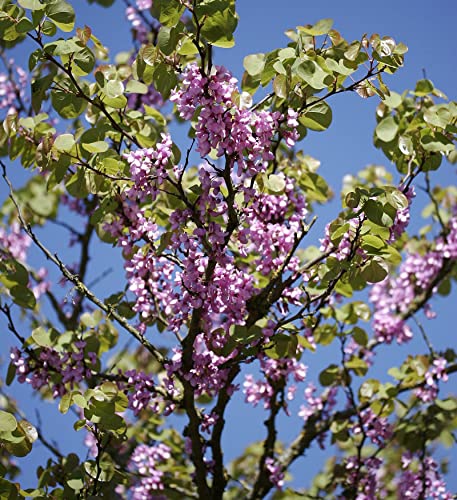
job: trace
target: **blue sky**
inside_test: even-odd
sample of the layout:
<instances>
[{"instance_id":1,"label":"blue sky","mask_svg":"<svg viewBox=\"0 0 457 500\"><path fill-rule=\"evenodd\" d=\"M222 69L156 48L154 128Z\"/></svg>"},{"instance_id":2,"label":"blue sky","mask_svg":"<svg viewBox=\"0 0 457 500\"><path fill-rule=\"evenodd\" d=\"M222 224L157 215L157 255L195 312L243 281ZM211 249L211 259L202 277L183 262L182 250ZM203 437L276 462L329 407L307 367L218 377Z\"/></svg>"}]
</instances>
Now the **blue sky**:
<instances>
[{"instance_id":1,"label":"blue sky","mask_svg":"<svg viewBox=\"0 0 457 500\"><path fill-rule=\"evenodd\" d=\"M384 80L390 87L398 92L413 88L416 80L423 78L423 70L437 87L450 97L455 97L457 74L456 54L454 33L457 16L457 2L449 0L433 3L420 0L416 2L384 0L380 2L345 1L309 2L302 0L238 0L239 25L235 34L236 46L229 50L217 49L214 58L215 63L224 65L240 78L243 58L250 53L267 52L275 48L286 46L288 40L284 34L285 30L329 17L334 19L334 27L347 39L355 39L366 33L392 36L397 42L403 42L409 47L404 68ZM365 101L354 94L343 94L332 98L329 102L333 109L333 124L327 133L310 133L301 146L305 152L319 159L322 163L320 172L338 193L343 175L355 172L368 164L376 163L388 166L384 156L371 144L375 120L376 97ZM77 12L77 26L87 24L111 51L111 55L129 48L129 26L124 17L124 3L120 0L116 0L114 7L107 10L80 0L75 0L73 4ZM230 413L232 420L225 439L229 456L239 451L249 438L261 438L263 433L261 422L264 418L260 410L246 412L245 405L238 401L233 406ZM74 435L69 417L62 417L54 406L41 405L44 430L62 444L62 450L69 451L79 443L80 435ZM429 327L436 336L437 345L445 345L455 334L452 306L456 304L456 290L446 301L437 301L438 318ZM33 408L39 400L31 397L32 392L29 387L21 387L15 384L12 389L33 422L35 417ZM455 184L456 166L444 165L434 177L442 184ZM313 452L307 459L299 462L296 475L308 477L312 470L310 463L317 464L322 456ZM25 461L31 466L24 476L27 487L34 483L33 464L39 463L42 458L39 448ZM398 349L392 347L384 351L392 364L394 358L401 360L407 355L409 347ZM322 227L339 210L336 202L328 208L319 213L321 220L318 227ZM327 363L333 353L331 349L324 351L319 359L305 360L312 366ZM99 264L106 255L106 247L94 249ZM454 478L449 478L449 483L457 491L457 473L454 465ZM21 49L18 53L18 63L25 66L24 53ZM450 381L447 388L457 393L455 381ZM0 188L1 199L6 195L3 184ZM57 241L48 234L50 246ZM107 290L100 286L98 292L103 295ZM113 277L108 286L117 286ZM285 437L291 437L289 432L285 431ZM117 277L121 277L123 272L117 272ZM188 144L183 142L181 150ZM457 460L455 451L452 457Z\"/></svg>"}]
</instances>

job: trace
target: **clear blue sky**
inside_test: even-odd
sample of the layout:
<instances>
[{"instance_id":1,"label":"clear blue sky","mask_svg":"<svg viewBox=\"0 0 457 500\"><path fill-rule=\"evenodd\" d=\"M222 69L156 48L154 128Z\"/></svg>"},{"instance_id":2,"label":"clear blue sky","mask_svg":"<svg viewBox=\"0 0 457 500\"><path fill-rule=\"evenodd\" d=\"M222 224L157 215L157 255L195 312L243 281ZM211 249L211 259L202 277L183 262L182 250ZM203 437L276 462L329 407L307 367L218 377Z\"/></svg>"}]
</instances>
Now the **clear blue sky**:
<instances>
[{"instance_id":1,"label":"clear blue sky","mask_svg":"<svg viewBox=\"0 0 457 500\"><path fill-rule=\"evenodd\" d=\"M409 47L404 68L392 76L386 78L386 83L393 89L400 92L408 88L413 88L416 80L422 78L423 69L436 86L450 97L455 98L457 75L455 36L455 24L457 20L457 1L446 0L435 3L423 0L413 1L385 0L378 2L348 0L344 1L311 2L302 0L238 0L239 26L235 34L236 46L229 50L217 49L214 59L217 64L222 64L241 78L243 57L249 53L265 52L288 44L283 31L327 17L334 18L334 26L347 39L357 39L364 33L392 36L397 42L401 41ZM375 123L374 112L377 102L375 98L364 100L356 95L339 95L330 100L333 111L334 120L329 132L309 134L302 146L305 152L322 161L321 172L330 182L335 191L339 190L343 175L356 171L371 163L386 164L386 159L372 146L372 136ZM129 48L129 26L124 17L124 3L118 0L113 8L107 9L88 4L83 0L73 1L77 14L77 26L87 24L93 31L111 50L112 55ZM259 439L263 436L262 411L247 411L245 405L236 402L231 410L232 422L226 435L227 450L232 457L248 439ZM59 414L56 406L41 405L44 431L62 444L63 451L70 451L81 438L72 431L70 419ZM451 307L455 307L457 295L455 289L446 302L440 301L435 308L440 315L429 328L435 332L437 345L444 345L455 336L454 317ZM33 408L39 399L31 399L32 389L15 384L12 389L33 422L35 417ZM25 474L26 486L34 485L34 466L42 460L43 449L38 448L27 460L31 467ZM456 170L454 166L444 165L436 176L442 184L456 184ZM297 475L307 477L312 472L311 461L316 465L318 455L313 453L299 464ZM387 351L390 363L394 358L403 359L410 347L398 349L394 347ZM307 359L312 367L328 361L332 354L330 349L322 354L328 359ZM328 208L321 213L322 225L330 219L332 211ZM449 478L449 483L457 491L457 468L453 466L454 478ZM106 247L95 252L101 262L106 256ZM454 380L447 384L451 392L457 392ZM26 61L19 61L23 54L20 50L17 61L26 67ZM0 186L0 194L4 197L4 186ZM107 290L100 287L99 293L104 294ZM56 241L49 237L50 246Z\"/></svg>"}]
</instances>

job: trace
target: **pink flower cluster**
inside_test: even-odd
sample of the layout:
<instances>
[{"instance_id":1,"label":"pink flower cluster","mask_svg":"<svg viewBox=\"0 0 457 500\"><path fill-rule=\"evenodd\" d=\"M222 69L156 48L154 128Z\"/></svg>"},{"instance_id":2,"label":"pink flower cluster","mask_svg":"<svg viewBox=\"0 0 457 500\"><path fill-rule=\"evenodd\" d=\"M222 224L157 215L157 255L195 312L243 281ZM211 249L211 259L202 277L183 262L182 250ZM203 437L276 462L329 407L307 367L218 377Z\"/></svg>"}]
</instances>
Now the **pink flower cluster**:
<instances>
[{"instance_id":1,"label":"pink flower cluster","mask_svg":"<svg viewBox=\"0 0 457 500\"><path fill-rule=\"evenodd\" d=\"M408 201L408 206L403 209L398 210L395 218L394 223L390 228L390 237L389 242L392 242L398 239L404 232L406 228L409 224L410 218L410 207L412 200L416 195L415 191L413 185L404 193Z\"/></svg>"},{"instance_id":2,"label":"pink flower cluster","mask_svg":"<svg viewBox=\"0 0 457 500\"><path fill-rule=\"evenodd\" d=\"M228 372L228 368L222 366L230 359L228 357L220 356L213 352L213 347L204 334L200 334L195 339L192 357L192 367L189 371L185 372L182 367L182 349L176 348L171 364L166 368L171 381L174 374L179 372L194 388L196 397L206 394L214 397L221 390L225 388L226 381ZM221 336L218 340L221 344L225 344L226 338ZM230 387L226 390L233 391L235 387ZM217 339L211 339L216 343Z\"/></svg>"},{"instance_id":3,"label":"pink flower cluster","mask_svg":"<svg viewBox=\"0 0 457 500\"><path fill-rule=\"evenodd\" d=\"M266 276L275 270L280 269L293 249L296 237L300 234L303 223L308 213L306 201L302 194L297 191L294 181L280 174L285 186L283 194L265 194L249 188L244 188L244 197L247 204L243 211L244 217L244 223L238 234L239 250L242 256L256 255L255 264L256 270ZM298 268L299 261L296 257L292 257L289 261L285 271L295 272Z\"/></svg>"},{"instance_id":4,"label":"pink flower cluster","mask_svg":"<svg viewBox=\"0 0 457 500\"><path fill-rule=\"evenodd\" d=\"M281 490L284 484L284 473L281 468L281 466L275 462L273 458L267 457L265 461L265 466L269 473L269 477L270 481L276 488Z\"/></svg>"},{"instance_id":5,"label":"pink flower cluster","mask_svg":"<svg viewBox=\"0 0 457 500\"><path fill-rule=\"evenodd\" d=\"M125 372L130 389L127 394L129 402L129 408L133 411L136 416L141 412L141 410L149 406L153 395L154 384L152 378L144 373L132 369Z\"/></svg>"},{"instance_id":6,"label":"pink flower cluster","mask_svg":"<svg viewBox=\"0 0 457 500\"><path fill-rule=\"evenodd\" d=\"M273 139L284 123L281 133L290 147L299 138L296 129L298 124L296 111L289 110L286 118L278 111L253 111L235 102L235 96L239 96L236 79L223 66L216 66L210 75L205 76L196 64L191 64L185 71L181 87L172 94L171 101L175 102L180 116L186 120L190 120L198 109L198 115L196 127L197 150L203 158L210 153L212 149L216 151L218 158L225 155L231 158L232 162L238 164L238 175L252 176L265 170L265 162L273 159L272 146Z\"/></svg>"},{"instance_id":7,"label":"pink flower cluster","mask_svg":"<svg viewBox=\"0 0 457 500\"><path fill-rule=\"evenodd\" d=\"M164 489L163 478L165 473L157 467L171 458L171 449L161 442L157 445L150 446L142 444L137 446L130 457L129 468L137 477L134 484L130 489L132 500L148 500L165 498L161 495L157 494Z\"/></svg>"},{"instance_id":8,"label":"pink flower cluster","mask_svg":"<svg viewBox=\"0 0 457 500\"><path fill-rule=\"evenodd\" d=\"M297 383L305 381L307 373L307 367L295 358L276 359L262 358L260 360L261 369L265 378L262 380L255 380L252 374L245 375L244 387L245 401L255 406L262 401L265 409L269 409L275 390L275 386L279 384L286 387L286 397L289 401L294 399L297 388L295 384L287 385L290 376Z\"/></svg>"},{"instance_id":9,"label":"pink flower cluster","mask_svg":"<svg viewBox=\"0 0 457 500\"><path fill-rule=\"evenodd\" d=\"M91 369L88 364L95 365L97 361L97 355L93 352L89 352L85 353L86 341L79 340L73 343L75 350L71 352L60 353L50 347L45 347L35 352L34 356L28 355L21 351L16 347L11 349L10 357L11 361L16 368L17 379L19 383L29 383L34 389L38 390L43 387L48 386L52 389L53 397L61 397L68 391L68 384L71 389L85 378L92 377Z\"/></svg>"},{"instance_id":10,"label":"pink flower cluster","mask_svg":"<svg viewBox=\"0 0 457 500\"><path fill-rule=\"evenodd\" d=\"M172 154L172 142L169 135L162 134L162 141L158 142L154 148L140 149L129 153L126 157L129 164L134 184L125 191L125 195L128 199L143 202L147 196L152 196L154 200L159 188L163 183L164 179L168 176L167 169L169 165Z\"/></svg>"},{"instance_id":11,"label":"pink flower cluster","mask_svg":"<svg viewBox=\"0 0 457 500\"><path fill-rule=\"evenodd\" d=\"M374 285L370 292L370 299L374 306L374 329L377 340L382 342L391 343L394 339L399 343L408 342L412 337L412 332L403 317L410 308L418 294L429 288L437 277L443 266L446 259L457 259L457 218L453 217L449 224L449 233L445 237L440 237L436 240L435 248L428 251L423 255L418 253L408 255L400 267L398 276L393 278L388 277L383 281Z\"/></svg>"},{"instance_id":12,"label":"pink flower cluster","mask_svg":"<svg viewBox=\"0 0 457 500\"><path fill-rule=\"evenodd\" d=\"M379 445L383 445L385 441L391 438L393 434L393 429L391 424L387 420L387 418L378 416L369 408L360 413L360 418L361 422L357 421L352 428L353 434L358 434L362 433L371 440L373 444Z\"/></svg>"},{"instance_id":13,"label":"pink flower cluster","mask_svg":"<svg viewBox=\"0 0 457 500\"><path fill-rule=\"evenodd\" d=\"M221 217L227 221L227 206L220 189L222 180L206 167L200 167L197 175L202 189L193 213L189 208L177 209L170 214L171 232L164 235L139 203L155 198L162 185L174 173L167 169L171 154L171 142L168 136L163 136L163 140L156 147L131 153L127 157L134 182L124 193L122 215L105 228L117 237L127 259L125 265L130 290L136 297L134 310L140 314L144 329L147 321L163 313L169 320L168 329L177 332L188 319L193 309L201 309L209 331L222 326L227 333L231 325L244 323L245 303L253 293L252 276L234 266L234 256L225 250L226 235L220 223L214 219ZM216 262L209 281L206 277L209 252ZM159 254L160 238L168 238L165 248Z\"/></svg>"},{"instance_id":14,"label":"pink flower cluster","mask_svg":"<svg viewBox=\"0 0 457 500\"><path fill-rule=\"evenodd\" d=\"M403 471L398 479L399 495L400 499L417 500L425 498L446 500L450 500L455 497L447 490L445 481L439 471L436 461L432 457L428 456L421 459L410 452L402 456L402 467ZM416 473L412 466L415 459L419 462L419 469Z\"/></svg>"},{"instance_id":15,"label":"pink flower cluster","mask_svg":"<svg viewBox=\"0 0 457 500\"><path fill-rule=\"evenodd\" d=\"M360 224L360 219L356 218L348 220L349 228L340 240L336 246L331 239L330 228L330 223L325 226L325 237L320 240L320 251L325 253L330 252L340 261L347 259L350 255L353 242L356 236L356 231Z\"/></svg>"},{"instance_id":16,"label":"pink flower cluster","mask_svg":"<svg viewBox=\"0 0 457 500\"><path fill-rule=\"evenodd\" d=\"M441 380L445 383L448 379L448 375L446 371L447 361L443 358L438 358L433 360L432 364L424 375L425 385L416 389L414 393L422 402L426 403L434 401L437 397L439 388L438 385L438 381Z\"/></svg>"},{"instance_id":17,"label":"pink flower cluster","mask_svg":"<svg viewBox=\"0 0 457 500\"><path fill-rule=\"evenodd\" d=\"M351 456L346 459L346 463L345 467L348 474L346 478L346 484L351 488L355 488L357 492L355 500L375 500L378 498L383 498L382 493L382 483L381 481L383 473L382 466L382 460L377 457L370 457L359 460L358 456Z\"/></svg>"},{"instance_id":18,"label":"pink flower cluster","mask_svg":"<svg viewBox=\"0 0 457 500\"><path fill-rule=\"evenodd\" d=\"M143 372L133 369L125 372L123 375L120 370L119 374L125 377L127 381L118 382L117 384L120 390L124 391L128 398L128 408L133 411L134 415L138 416L143 409L149 409L153 412L158 413L167 414L172 412L175 405L161 395L157 394L153 378L149 375ZM178 395L169 381L165 381L170 385L167 388L172 399ZM163 408L159 408L161 404L165 404Z\"/></svg>"},{"instance_id":19,"label":"pink flower cluster","mask_svg":"<svg viewBox=\"0 0 457 500\"><path fill-rule=\"evenodd\" d=\"M16 112L18 105L17 99L22 99L25 95L25 91L28 80L28 75L20 66L14 66L17 74L17 82L11 76L15 74L10 75L5 73L0 73L0 110L7 109L7 115ZM12 67L14 63L12 59L9 63Z\"/></svg>"},{"instance_id":20,"label":"pink flower cluster","mask_svg":"<svg viewBox=\"0 0 457 500\"><path fill-rule=\"evenodd\" d=\"M2 250L16 259L23 262L26 260L27 250L31 243L29 236L22 232L20 226L17 222L12 222L9 232L2 226L0 226L0 261L3 257Z\"/></svg>"}]
</instances>

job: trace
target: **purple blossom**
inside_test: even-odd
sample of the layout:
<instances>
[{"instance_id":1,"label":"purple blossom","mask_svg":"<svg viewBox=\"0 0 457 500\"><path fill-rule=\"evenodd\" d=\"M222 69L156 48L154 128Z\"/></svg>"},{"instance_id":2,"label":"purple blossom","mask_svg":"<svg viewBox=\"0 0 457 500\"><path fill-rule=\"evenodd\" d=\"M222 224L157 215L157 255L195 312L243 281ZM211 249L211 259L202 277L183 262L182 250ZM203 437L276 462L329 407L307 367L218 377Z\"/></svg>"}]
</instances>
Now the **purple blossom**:
<instances>
[{"instance_id":1,"label":"purple blossom","mask_svg":"<svg viewBox=\"0 0 457 500\"><path fill-rule=\"evenodd\" d=\"M225 155L232 158L233 164L238 163L238 176L246 175L250 177L265 170L265 162L274 158L271 148L273 138L284 121L282 134L286 139L286 143L291 147L298 138L296 129L298 125L297 114L291 110L285 119L281 113L262 110L252 111L242 103L238 105L234 100L234 96L239 94L236 79L223 66L216 66L210 76L203 76L197 65L192 63L186 70L183 76L181 87L172 94L171 101L175 102L178 112L183 119L190 120L198 110L198 115L196 127L197 150L204 158L213 148L219 157Z\"/></svg>"},{"instance_id":2,"label":"purple blossom","mask_svg":"<svg viewBox=\"0 0 457 500\"><path fill-rule=\"evenodd\" d=\"M354 434L359 434L363 432L372 442L374 444L382 446L385 441L391 438L393 434L393 429L391 424L387 420L387 418L378 416L369 408L360 413L361 426L358 420L353 427Z\"/></svg>"},{"instance_id":3,"label":"purple blossom","mask_svg":"<svg viewBox=\"0 0 457 500\"><path fill-rule=\"evenodd\" d=\"M8 253L14 258L23 262L26 260L27 252L28 247L31 245L31 240L28 235L22 232L20 225L16 222L12 222L9 232L4 227L0 226L0 260L2 256L1 250L5 251Z\"/></svg>"},{"instance_id":4,"label":"purple blossom","mask_svg":"<svg viewBox=\"0 0 457 500\"><path fill-rule=\"evenodd\" d=\"M425 383L422 387L415 389L414 393L421 401L425 403L434 401L437 397L439 388L438 385L438 381L441 380L445 383L448 379L448 375L446 371L447 361L443 358L435 358L432 364L424 375Z\"/></svg>"},{"instance_id":5,"label":"purple blossom","mask_svg":"<svg viewBox=\"0 0 457 500\"><path fill-rule=\"evenodd\" d=\"M130 489L133 500L148 500L162 498L158 493L164 489L163 479L165 473L157 467L171 458L171 449L161 442L157 445L150 446L142 444L136 447L130 458L129 465L129 469L139 476Z\"/></svg>"},{"instance_id":6,"label":"purple blossom","mask_svg":"<svg viewBox=\"0 0 457 500\"><path fill-rule=\"evenodd\" d=\"M245 396L245 401L255 406L262 401L265 409L269 408L275 391L273 386L277 383L280 382L287 386L290 377L296 383L303 382L306 378L308 368L304 364L299 362L296 358L274 359L266 359L260 358L261 369L265 378L262 380L255 380L252 374L247 374L243 385ZM286 396L288 400L292 400L295 396L297 386L293 384L287 387Z\"/></svg>"},{"instance_id":7,"label":"purple blossom","mask_svg":"<svg viewBox=\"0 0 457 500\"><path fill-rule=\"evenodd\" d=\"M374 306L374 329L376 337L379 341L389 343L395 340L399 343L408 342L412 337L412 332L404 319L404 315L408 312L418 293L422 293L430 287L443 267L445 259L457 259L457 219L453 218L449 223L449 232L445 238L441 237L437 239L435 248L428 251L423 255L418 253L408 254L405 260L401 265L397 277L388 277L383 281L374 285L370 293L370 299Z\"/></svg>"},{"instance_id":8,"label":"purple blossom","mask_svg":"<svg viewBox=\"0 0 457 500\"><path fill-rule=\"evenodd\" d=\"M420 460L414 455L408 452L402 456L402 466L403 470L397 480L398 486L398 499L418 500L424 498L428 498L446 500L450 500L455 497L447 490L445 481L439 471L436 461L431 456L426 456ZM418 466L414 468L414 461L418 462Z\"/></svg>"},{"instance_id":9,"label":"purple blossom","mask_svg":"<svg viewBox=\"0 0 457 500\"><path fill-rule=\"evenodd\" d=\"M404 232L406 228L409 224L410 218L410 207L412 200L416 195L413 185L404 193L408 201L408 206L404 208L397 211L395 218L394 223L390 228L390 237L389 242L392 242L398 239Z\"/></svg>"},{"instance_id":10,"label":"purple blossom","mask_svg":"<svg viewBox=\"0 0 457 500\"><path fill-rule=\"evenodd\" d=\"M16 347L12 348L10 352L10 358L16 369L17 379L19 383L29 383L36 391L46 386L51 388L54 398L63 396L67 391L69 386L72 389L84 379L91 377L92 373L85 358L85 352L86 342L82 340L74 343L75 351L61 353L50 347L45 347L35 351L35 356L21 351ZM96 362L97 358L94 352L92 356L88 356L90 363Z\"/></svg>"},{"instance_id":11,"label":"purple blossom","mask_svg":"<svg viewBox=\"0 0 457 500\"><path fill-rule=\"evenodd\" d=\"M270 481L276 488L281 490L284 484L284 473L280 465L274 461L274 459L268 456L265 461L265 466L269 473L269 477Z\"/></svg>"},{"instance_id":12,"label":"purple blossom","mask_svg":"<svg viewBox=\"0 0 457 500\"><path fill-rule=\"evenodd\" d=\"M349 257L352 250L353 242L356 235L356 231L360 225L360 219L354 218L348 221L349 225L349 229L342 237L337 247L331 239L330 228L330 223L325 226L325 237L320 240L320 251L325 253L330 252L340 261L346 260Z\"/></svg>"},{"instance_id":13,"label":"purple blossom","mask_svg":"<svg viewBox=\"0 0 457 500\"><path fill-rule=\"evenodd\" d=\"M351 456L346 459L346 463L345 467L347 472L346 483L350 488L356 488L356 492L355 500L375 500L382 497L382 484L381 480L383 475L382 460L377 457L362 458L360 462L357 456Z\"/></svg>"},{"instance_id":14,"label":"purple blossom","mask_svg":"<svg viewBox=\"0 0 457 500\"><path fill-rule=\"evenodd\" d=\"M25 95L25 91L28 81L28 75L20 66L15 66L16 75L11 70L11 74L0 73L0 110L7 109L7 114L16 113L18 108L18 99L22 100ZM9 63L11 67L14 65L14 61L10 59ZM17 75L17 81L14 79Z\"/></svg>"}]
</instances>

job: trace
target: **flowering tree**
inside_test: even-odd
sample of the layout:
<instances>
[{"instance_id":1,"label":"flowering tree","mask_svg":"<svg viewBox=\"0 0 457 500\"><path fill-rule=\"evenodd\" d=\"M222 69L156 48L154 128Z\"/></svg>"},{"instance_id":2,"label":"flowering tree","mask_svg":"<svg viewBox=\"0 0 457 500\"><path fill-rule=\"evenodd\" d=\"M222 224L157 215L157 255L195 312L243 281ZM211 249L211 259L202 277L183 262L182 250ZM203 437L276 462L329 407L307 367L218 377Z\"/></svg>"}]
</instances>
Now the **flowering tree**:
<instances>
[{"instance_id":1,"label":"flowering tree","mask_svg":"<svg viewBox=\"0 0 457 500\"><path fill-rule=\"evenodd\" d=\"M433 174L444 162L455 160L454 141L457 130L457 107L426 79L420 80L414 90L400 95L389 90L383 78L401 68L406 47L387 36L369 35L348 43L327 19L289 31L287 47L245 57L242 83L215 60L214 47L231 48L237 21L234 0L125 0L133 37L132 51L119 54L113 63L104 45L88 26L76 28L73 6L65 0L0 0L1 55L4 67L0 76L0 156L5 192L0 229L0 307L3 339L9 333L14 342L0 402L0 492L2 498L263 498L273 494L273 498L452 498L433 452L435 445L454 440L457 403L441 386L457 369L454 350L436 351L420 316L434 317L430 303L436 294L447 295L457 274L457 193L455 188L433 186ZM374 140L398 173L374 166L344 178L340 214L317 237L313 228L319 209L333 194L317 171L318 161L299 151L308 131L324 131L330 126L332 96L348 92L379 99ZM24 416L6 387L15 379L46 400L54 401L85 437L87 455L64 454L36 424ZM231 403L241 396L248 416L251 406L263 407L264 438L229 463L221 443ZM90 256L96 244L123 261L124 285L114 291L103 288L104 273L91 264ZM290 467L315 444L326 450L327 462L310 486L290 477ZM38 440L52 455L39 466L35 489L23 490L16 480L23 458ZM424 340L422 349L385 373L379 370L378 359L415 336ZM416 234L406 232L417 185L429 196L428 225ZM29 48L28 72L14 63L7 51L22 43ZM314 373L306 366L313 352L322 352L332 344L332 357L321 357L322 369ZM22 188L14 186L10 172L21 165L30 175ZM59 225L69 240L56 242L43 227ZM280 439L284 417L296 435L289 443ZM109 7L113 0L88 0ZM29 264L33 247L38 265ZM62 252L77 261L68 264Z\"/></svg>"}]
</instances>

